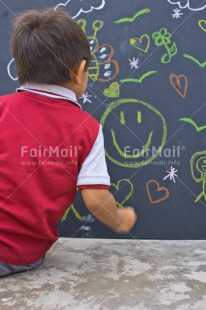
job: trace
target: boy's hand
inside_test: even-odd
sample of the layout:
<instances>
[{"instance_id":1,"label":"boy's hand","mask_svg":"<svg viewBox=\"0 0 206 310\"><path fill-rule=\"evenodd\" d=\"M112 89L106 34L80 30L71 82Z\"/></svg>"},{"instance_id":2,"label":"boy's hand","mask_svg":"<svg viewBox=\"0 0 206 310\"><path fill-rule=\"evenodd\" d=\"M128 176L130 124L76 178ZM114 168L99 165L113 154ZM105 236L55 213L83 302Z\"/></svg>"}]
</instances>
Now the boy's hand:
<instances>
[{"instance_id":1,"label":"boy's hand","mask_svg":"<svg viewBox=\"0 0 206 310\"><path fill-rule=\"evenodd\" d=\"M137 219L137 215L135 212L134 208L130 207L127 207L123 208L118 208L117 213L119 223L119 227L117 227L116 232L121 233L126 233L130 231L134 225Z\"/></svg>"},{"instance_id":2,"label":"boy's hand","mask_svg":"<svg viewBox=\"0 0 206 310\"><path fill-rule=\"evenodd\" d=\"M81 189L82 196L86 206L93 215L99 220L103 223L108 226L113 230L119 233L128 233L130 229L134 226L137 218L135 211L132 207L117 208L115 200L112 194L108 190L104 189Z\"/></svg>"}]
</instances>

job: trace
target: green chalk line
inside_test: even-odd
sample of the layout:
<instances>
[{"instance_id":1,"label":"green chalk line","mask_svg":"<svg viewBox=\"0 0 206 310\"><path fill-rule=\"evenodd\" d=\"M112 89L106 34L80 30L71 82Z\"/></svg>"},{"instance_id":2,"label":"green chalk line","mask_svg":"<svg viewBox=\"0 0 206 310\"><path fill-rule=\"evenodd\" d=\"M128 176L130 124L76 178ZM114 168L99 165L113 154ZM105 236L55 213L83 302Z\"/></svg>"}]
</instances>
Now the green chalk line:
<instances>
[{"instance_id":1,"label":"green chalk line","mask_svg":"<svg viewBox=\"0 0 206 310\"><path fill-rule=\"evenodd\" d=\"M120 83L132 82L135 83L142 83L143 80L147 77L153 74L157 73L157 71L150 71L144 74L138 79L131 78L127 79L120 80Z\"/></svg>"},{"instance_id":2,"label":"green chalk line","mask_svg":"<svg viewBox=\"0 0 206 310\"><path fill-rule=\"evenodd\" d=\"M146 9L148 8L144 9L138 12L131 18L123 18L116 21L114 23L118 24L126 22L134 22L135 19L140 16L144 14L152 12L151 11L151 9Z\"/></svg>"}]
</instances>

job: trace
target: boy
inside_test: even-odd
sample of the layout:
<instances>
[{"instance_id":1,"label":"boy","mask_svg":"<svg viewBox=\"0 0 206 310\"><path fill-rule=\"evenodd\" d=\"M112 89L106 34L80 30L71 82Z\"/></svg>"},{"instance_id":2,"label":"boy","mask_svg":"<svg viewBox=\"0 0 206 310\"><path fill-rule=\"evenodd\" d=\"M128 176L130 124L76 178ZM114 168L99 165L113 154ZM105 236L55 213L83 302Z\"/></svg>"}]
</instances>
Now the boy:
<instances>
[{"instance_id":1,"label":"boy","mask_svg":"<svg viewBox=\"0 0 206 310\"><path fill-rule=\"evenodd\" d=\"M103 137L101 127L98 122L87 113L81 110L76 98L80 97L84 92L87 84L88 76L87 70L90 62L90 48L86 37L80 26L63 11L54 11L50 9L42 12L32 11L21 14L16 20L11 45L12 51L16 64L19 81L22 86L18 89L16 93L0 97L0 186L0 277L16 272L31 270L38 266L49 249L58 238L57 224L68 207L74 201L77 186L80 190L86 206L95 217L115 231L121 233L126 233L132 228L136 220L136 216L133 208L129 207L122 209L117 208L113 197L109 190L110 181L107 171L104 152Z\"/></svg>"}]
</instances>

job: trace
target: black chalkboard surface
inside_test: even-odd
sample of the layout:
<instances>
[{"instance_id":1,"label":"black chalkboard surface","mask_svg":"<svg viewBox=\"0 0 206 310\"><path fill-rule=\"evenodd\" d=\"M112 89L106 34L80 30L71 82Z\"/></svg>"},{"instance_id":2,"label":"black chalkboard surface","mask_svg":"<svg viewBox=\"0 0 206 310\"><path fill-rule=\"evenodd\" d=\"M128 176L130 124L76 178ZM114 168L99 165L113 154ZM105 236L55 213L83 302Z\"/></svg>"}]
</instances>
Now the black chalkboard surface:
<instances>
[{"instance_id":1,"label":"black chalkboard surface","mask_svg":"<svg viewBox=\"0 0 206 310\"><path fill-rule=\"evenodd\" d=\"M1 94L13 92L18 85L14 62L10 54L9 45L12 30L11 21L16 14L24 10L48 7L62 7L77 21L86 32L91 47L92 61L89 71L89 81L87 90L79 101L85 109L101 122L105 138L105 150L111 182L111 189L120 208L129 205L134 206L138 214L138 220L132 231L125 235L118 235L97 221L88 211L82 201L79 192L74 203L66 213L59 224L60 235L70 237L176 239L206 239L206 0L128 0L69 0L62 3L52 0L35 1L15 0L0 1L0 42L1 46L0 67Z\"/></svg>"}]
</instances>

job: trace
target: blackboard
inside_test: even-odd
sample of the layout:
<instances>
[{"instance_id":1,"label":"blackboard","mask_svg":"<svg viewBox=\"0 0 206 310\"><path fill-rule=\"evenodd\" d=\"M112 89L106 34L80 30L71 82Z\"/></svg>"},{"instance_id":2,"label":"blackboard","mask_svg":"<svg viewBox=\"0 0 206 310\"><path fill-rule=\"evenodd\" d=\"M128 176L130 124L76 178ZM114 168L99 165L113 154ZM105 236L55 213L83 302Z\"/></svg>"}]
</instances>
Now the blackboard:
<instances>
[{"instance_id":1,"label":"blackboard","mask_svg":"<svg viewBox=\"0 0 206 310\"><path fill-rule=\"evenodd\" d=\"M128 0L69 0L62 3L52 0L36 1L9 0L0 2L1 19L0 24L0 68L1 94L13 92L18 85L15 66L10 53L9 43L12 31L11 22L17 12L29 9L40 9L50 6L55 9L59 6L65 9L85 30L91 46L92 58L92 67L89 71L89 81L87 90L79 100L84 110L89 112L102 123L105 140L105 149L111 182L111 188L119 207L129 205L134 206L138 214L138 220L132 231L125 235L118 235L97 221L88 211L84 205L79 192L73 206L67 211L59 224L60 235L69 237L102 238L188 239L206 239L206 0Z\"/></svg>"}]
</instances>

